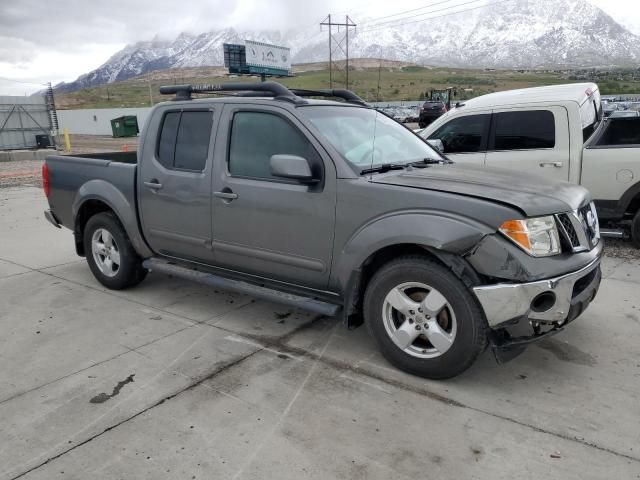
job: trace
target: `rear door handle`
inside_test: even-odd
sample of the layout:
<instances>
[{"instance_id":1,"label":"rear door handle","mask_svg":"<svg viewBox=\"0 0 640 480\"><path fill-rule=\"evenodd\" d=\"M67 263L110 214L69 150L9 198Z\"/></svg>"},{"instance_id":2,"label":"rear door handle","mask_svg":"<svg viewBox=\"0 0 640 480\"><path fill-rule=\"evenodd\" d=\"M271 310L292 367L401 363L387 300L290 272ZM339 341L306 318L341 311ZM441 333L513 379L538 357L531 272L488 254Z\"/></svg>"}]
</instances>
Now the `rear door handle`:
<instances>
[{"instance_id":1,"label":"rear door handle","mask_svg":"<svg viewBox=\"0 0 640 480\"><path fill-rule=\"evenodd\" d=\"M144 182L144 184L145 186L154 190L158 190L162 188L163 186L162 184L157 181L158 180L153 179L152 181L148 182Z\"/></svg>"},{"instance_id":2,"label":"rear door handle","mask_svg":"<svg viewBox=\"0 0 640 480\"><path fill-rule=\"evenodd\" d=\"M218 192L214 192L213 195L219 198L227 200L233 200L238 198L238 195L230 191L220 191Z\"/></svg>"},{"instance_id":3,"label":"rear door handle","mask_svg":"<svg viewBox=\"0 0 640 480\"><path fill-rule=\"evenodd\" d=\"M540 167L544 167L548 165L558 168L562 168L563 164L563 162L540 162L539 165Z\"/></svg>"}]
</instances>

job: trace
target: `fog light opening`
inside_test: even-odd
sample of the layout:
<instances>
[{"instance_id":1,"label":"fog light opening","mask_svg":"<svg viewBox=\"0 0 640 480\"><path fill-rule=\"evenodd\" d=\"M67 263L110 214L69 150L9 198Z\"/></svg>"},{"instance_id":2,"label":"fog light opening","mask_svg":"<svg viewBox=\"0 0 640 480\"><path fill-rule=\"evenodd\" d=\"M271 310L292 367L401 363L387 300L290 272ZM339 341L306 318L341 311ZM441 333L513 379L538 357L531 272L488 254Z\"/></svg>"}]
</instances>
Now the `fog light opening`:
<instances>
[{"instance_id":1,"label":"fog light opening","mask_svg":"<svg viewBox=\"0 0 640 480\"><path fill-rule=\"evenodd\" d=\"M549 310L555 305L556 301L556 297L554 293L550 291L542 293L535 297L531 303L531 310L535 312L540 313L545 312Z\"/></svg>"}]
</instances>

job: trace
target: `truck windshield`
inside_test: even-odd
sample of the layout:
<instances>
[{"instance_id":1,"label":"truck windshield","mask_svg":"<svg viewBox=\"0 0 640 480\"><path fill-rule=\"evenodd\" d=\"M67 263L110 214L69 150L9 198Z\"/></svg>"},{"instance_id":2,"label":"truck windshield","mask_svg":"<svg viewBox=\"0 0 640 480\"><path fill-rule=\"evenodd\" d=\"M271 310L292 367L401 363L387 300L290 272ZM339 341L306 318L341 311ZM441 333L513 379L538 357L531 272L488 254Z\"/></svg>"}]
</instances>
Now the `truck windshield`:
<instances>
[{"instance_id":1,"label":"truck windshield","mask_svg":"<svg viewBox=\"0 0 640 480\"><path fill-rule=\"evenodd\" d=\"M360 172L378 166L391 164L400 165L423 161L426 163L447 161L425 141L400 124L373 109L343 106L319 106L315 105L299 109L326 138L344 159Z\"/></svg>"}]
</instances>

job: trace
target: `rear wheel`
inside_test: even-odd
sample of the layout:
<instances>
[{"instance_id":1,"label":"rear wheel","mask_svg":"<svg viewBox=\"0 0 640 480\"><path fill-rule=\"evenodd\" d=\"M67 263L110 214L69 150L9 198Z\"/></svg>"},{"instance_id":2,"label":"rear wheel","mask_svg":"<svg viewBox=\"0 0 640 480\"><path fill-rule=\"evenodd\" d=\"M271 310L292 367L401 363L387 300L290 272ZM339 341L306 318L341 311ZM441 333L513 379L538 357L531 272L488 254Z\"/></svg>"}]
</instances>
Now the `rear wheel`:
<instances>
[{"instance_id":1,"label":"rear wheel","mask_svg":"<svg viewBox=\"0 0 640 480\"><path fill-rule=\"evenodd\" d=\"M640 248L640 210L636 213L632 222L631 237L633 245L637 248Z\"/></svg>"},{"instance_id":2,"label":"rear wheel","mask_svg":"<svg viewBox=\"0 0 640 480\"><path fill-rule=\"evenodd\" d=\"M142 260L135 251L118 219L112 213L102 212L90 218L84 230L84 249L89 267L97 280L109 289L125 289L140 283L146 276L147 270L142 267Z\"/></svg>"},{"instance_id":3,"label":"rear wheel","mask_svg":"<svg viewBox=\"0 0 640 480\"><path fill-rule=\"evenodd\" d=\"M428 378L438 379L454 377L470 367L487 345L486 321L477 302L468 289L455 275L442 265L423 256L406 256L388 263L377 272L368 285L364 302L365 318L370 331L377 342L383 355L393 364L404 371Z\"/></svg>"}]
</instances>

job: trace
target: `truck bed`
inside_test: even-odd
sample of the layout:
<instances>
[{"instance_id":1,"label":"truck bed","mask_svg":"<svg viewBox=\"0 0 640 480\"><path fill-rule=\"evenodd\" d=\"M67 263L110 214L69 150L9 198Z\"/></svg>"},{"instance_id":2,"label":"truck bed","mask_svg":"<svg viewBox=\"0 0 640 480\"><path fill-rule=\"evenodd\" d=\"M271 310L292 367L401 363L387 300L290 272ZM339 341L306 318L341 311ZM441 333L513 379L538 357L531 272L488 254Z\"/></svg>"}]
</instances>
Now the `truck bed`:
<instances>
[{"instance_id":1,"label":"truck bed","mask_svg":"<svg viewBox=\"0 0 640 480\"><path fill-rule=\"evenodd\" d=\"M77 155L51 155L46 157L46 164L49 174L50 193L48 198L52 212L62 225L73 230L74 226L74 216L82 201L88 199L108 199L112 202L117 201L135 218L136 212L136 190L137 152L109 152ZM111 205L115 209L117 205Z\"/></svg>"},{"instance_id":2,"label":"truck bed","mask_svg":"<svg viewBox=\"0 0 640 480\"><path fill-rule=\"evenodd\" d=\"M66 157L85 158L104 160L107 160L111 162L123 163L132 164L137 164L137 152L133 151L134 152L114 152L94 153L86 154L66 155L62 155Z\"/></svg>"}]
</instances>

